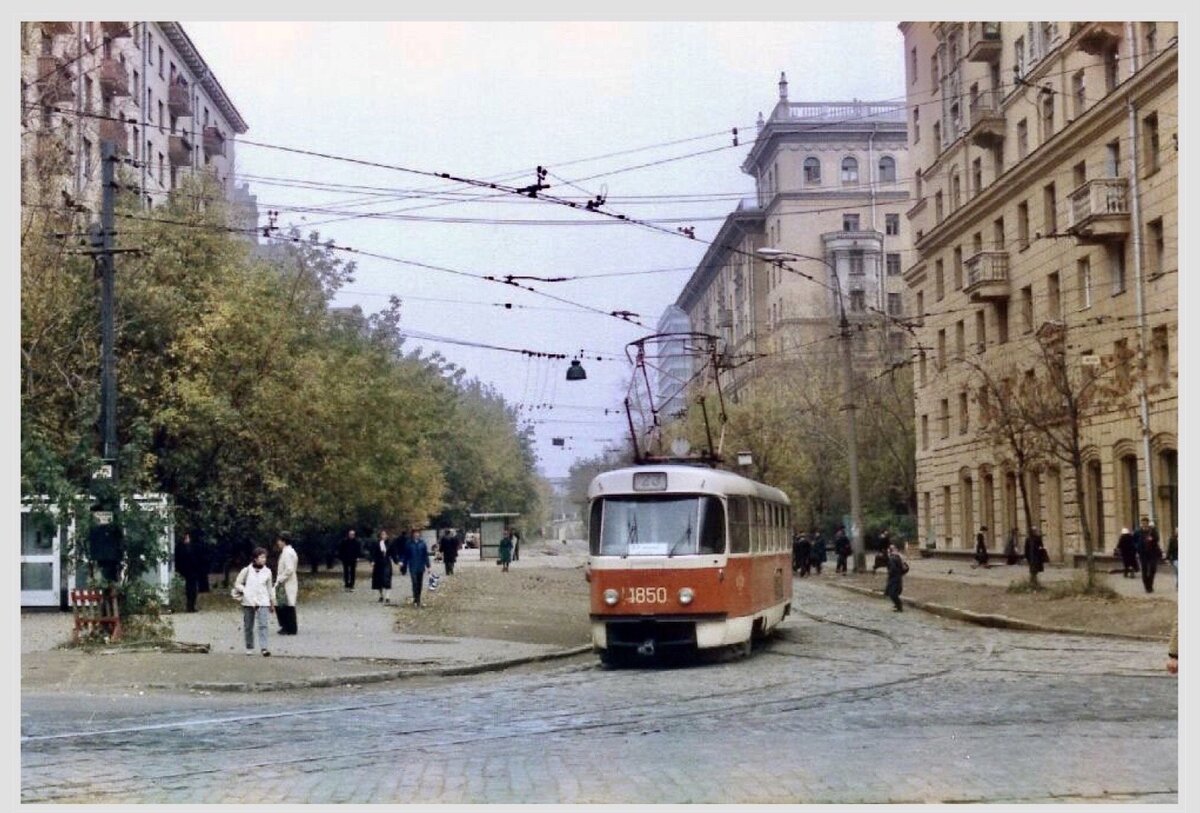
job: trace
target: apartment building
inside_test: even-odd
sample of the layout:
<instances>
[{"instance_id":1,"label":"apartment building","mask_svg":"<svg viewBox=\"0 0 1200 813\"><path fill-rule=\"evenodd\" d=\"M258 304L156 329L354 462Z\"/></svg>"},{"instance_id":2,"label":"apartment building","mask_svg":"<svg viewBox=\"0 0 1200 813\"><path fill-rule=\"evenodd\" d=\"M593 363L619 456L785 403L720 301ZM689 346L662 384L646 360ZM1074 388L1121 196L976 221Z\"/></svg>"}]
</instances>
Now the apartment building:
<instances>
[{"instance_id":1,"label":"apartment building","mask_svg":"<svg viewBox=\"0 0 1200 813\"><path fill-rule=\"evenodd\" d=\"M1122 527L1134 528L1140 515L1154 518L1165 539L1177 525L1177 124L1178 44L1175 22L903 22L909 128L915 199L907 214L916 252L903 274L920 318L916 382L918 522L926 544L955 548L972 547L979 525L986 525L988 545L998 547L1013 529L1023 539L1026 530L1013 455L982 432L981 381L1039 375L1036 336L1046 329L1064 337L1068 367L1087 365L1101 374L1133 376L1128 393L1085 418L1083 505L1077 504L1074 469L1049 455L1035 461L1025 479L1030 513L1054 561L1070 561L1083 551L1082 522L1087 522L1097 551L1111 551Z\"/></svg>"},{"instance_id":2,"label":"apartment building","mask_svg":"<svg viewBox=\"0 0 1200 813\"><path fill-rule=\"evenodd\" d=\"M849 321L871 329L854 331L861 350L872 349L872 335L899 358L906 352L906 333L901 321L913 311L902 275L912 243L903 215L910 205L906 119L902 104L870 102L790 102L786 75L781 75L778 101L768 118L759 117L757 136L741 168L756 181L756 197L746 200L729 216L677 301L697 330L721 334L734 357L743 358L759 354L804 357L836 352L837 323L844 305ZM739 367L729 378L733 395L756 375L754 364Z\"/></svg>"},{"instance_id":3,"label":"apartment building","mask_svg":"<svg viewBox=\"0 0 1200 813\"><path fill-rule=\"evenodd\" d=\"M190 173L208 173L231 196L235 159L235 137L248 131L245 121L180 24L175 22L26 22L21 26L22 178L52 174L61 179L63 198L96 212L100 197L100 146L102 141L113 141L122 160L136 178L140 196L147 207L158 204ZM243 189L243 204L249 200Z\"/></svg>"}]
</instances>

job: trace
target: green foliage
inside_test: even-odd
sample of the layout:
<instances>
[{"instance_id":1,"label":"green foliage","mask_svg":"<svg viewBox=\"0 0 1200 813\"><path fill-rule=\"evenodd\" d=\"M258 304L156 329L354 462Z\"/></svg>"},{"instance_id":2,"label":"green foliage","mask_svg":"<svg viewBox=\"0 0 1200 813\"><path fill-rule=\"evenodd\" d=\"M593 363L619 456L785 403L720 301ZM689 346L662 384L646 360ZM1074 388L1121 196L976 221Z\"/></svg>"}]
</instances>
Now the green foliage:
<instances>
[{"instance_id":1,"label":"green foliage","mask_svg":"<svg viewBox=\"0 0 1200 813\"><path fill-rule=\"evenodd\" d=\"M1068 581L1054 583L1046 587L1047 597L1052 600L1076 597L1091 597L1111 601L1115 601L1121 598L1119 593L1108 585L1095 582L1090 582L1085 572Z\"/></svg>"}]
</instances>

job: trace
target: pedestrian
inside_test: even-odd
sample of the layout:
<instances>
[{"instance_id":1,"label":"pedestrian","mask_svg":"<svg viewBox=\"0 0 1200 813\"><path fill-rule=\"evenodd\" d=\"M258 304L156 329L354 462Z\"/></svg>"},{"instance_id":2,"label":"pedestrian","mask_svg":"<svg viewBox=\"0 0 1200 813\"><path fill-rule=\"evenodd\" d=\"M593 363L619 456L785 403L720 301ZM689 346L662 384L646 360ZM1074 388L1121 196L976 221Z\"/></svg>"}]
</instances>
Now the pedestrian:
<instances>
[{"instance_id":1,"label":"pedestrian","mask_svg":"<svg viewBox=\"0 0 1200 813\"><path fill-rule=\"evenodd\" d=\"M1133 578L1138 572L1138 566L1136 546L1134 536L1127 527L1123 527L1114 551L1122 560L1123 578Z\"/></svg>"},{"instance_id":2,"label":"pedestrian","mask_svg":"<svg viewBox=\"0 0 1200 813\"><path fill-rule=\"evenodd\" d=\"M822 566L827 559L826 548L826 542L818 530L815 535L810 556L811 564L817 575L820 575Z\"/></svg>"},{"instance_id":3,"label":"pedestrian","mask_svg":"<svg viewBox=\"0 0 1200 813\"><path fill-rule=\"evenodd\" d=\"M812 560L812 544L811 540L807 534L801 534L799 544L799 564L801 577L806 577L811 574Z\"/></svg>"},{"instance_id":4,"label":"pedestrian","mask_svg":"<svg viewBox=\"0 0 1200 813\"><path fill-rule=\"evenodd\" d=\"M459 539L452 533L450 529L446 529L443 533L440 543L440 547L446 575L453 574L459 548Z\"/></svg>"},{"instance_id":5,"label":"pedestrian","mask_svg":"<svg viewBox=\"0 0 1200 813\"><path fill-rule=\"evenodd\" d=\"M802 535L794 531L792 539L792 568L794 574L800 569L800 556Z\"/></svg>"},{"instance_id":6,"label":"pedestrian","mask_svg":"<svg viewBox=\"0 0 1200 813\"><path fill-rule=\"evenodd\" d=\"M1010 528L1005 547L1006 564L1011 566L1017 564L1020 558L1018 551L1018 547L1017 540L1018 538L1016 526Z\"/></svg>"},{"instance_id":7,"label":"pedestrian","mask_svg":"<svg viewBox=\"0 0 1200 813\"><path fill-rule=\"evenodd\" d=\"M513 542L512 561L519 561L520 550L520 546L522 539L520 534L514 527L511 531L512 540Z\"/></svg>"},{"instance_id":8,"label":"pedestrian","mask_svg":"<svg viewBox=\"0 0 1200 813\"><path fill-rule=\"evenodd\" d=\"M411 579L413 604L416 608L421 608L421 593L425 572L430 566L429 550L425 542L414 529L406 554L405 561L409 575Z\"/></svg>"},{"instance_id":9,"label":"pedestrian","mask_svg":"<svg viewBox=\"0 0 1200 813\"><path fill-rule=\"evenodd\" d=\"M1178 587L1178 567L1177 563L1178 555L1178 550L1177 529L1173 529L1172 533L1168 541L1168 546L1166 554L1167 561L1171 564L1175 579L1176 587Z\"/></svg>"},{"instance_id":10,"label":"pedestrian","mask_svg":"<svg viewBox=\"0 0 1200 813\"><path fill-rule=\"evenodd\" d=\"M988 560L989 556L986 541L987 525L981 525L979 531L976 536L975 557L977 566L986 568L988 565Z\"/></svg>"},{"instance_id":11,"label":"pedestrian","mask_svg":"<svg viewBox=\"0 0 1200 813\"><path fill-rule=\"evenodd\" d=\"M197 597L207 578L207 564L203 551L197 543L193 543L190 532L184 532L182 539L175 549L175 568L185 585L186 611L190 613L197 611Z\"/></svg>"},{"instance_id":12,"label":"pedestrian","mask_svg":"<svg viewBox=\"0 0 1200 813\"><path fill-rule=\"evenodd\" d=\"M1157 567L1163 556L1159 541L1157 530L1149 521L1147 517L1142 517L1141 526L1134 539L1139 559L1145 592L1152 593Z\"/></svg>"},{"instance_id":13,"label":"pedestrian","mask_svg":"<svg viewBox=\"0 0 1200 813\"><path fill-rule=\"evenodd\" d=\"M514 538L516 534L510 529L506 529L506 533L499 543L499 557L498 561L502 568L502 572L508 572L510 563L512 560L515 542Z\"/></svg>"},{"instance_id":14,"label":"pedestrian","mask_svg":"<svg viewBox=\"0 0 1200 813\"><path fill-rule=\"evenodd\" d=\"M343 539L338 544L338 556L342 564L344 590L351 591L355 590L357 563L361 552L360 543L356 536L356 530L351 527Z\"/></svg>"},{"instance_id":15,"label":"pedestrian","mask_svg":"<svg viewBox=\"0 0 1200 813\"><path fill-rule=\"evenodd\" d=\"M245 566L236 577L232 591L233 598L240 600L243 610L243 625L245 648L245 654L250 655L254 654L255 632L256 628L262 656L269 656L268 636L269 616L275 612L274 589L271 570L266 566L267 550L261 547L255 547L251 554L251 563Z\"/></svg>"},{"instance_id":16,"label":"pedestrian","mask_svg":"<svg viewBox=\"0 0 1200 813\"><path fill-rule=\"evenodd\" d=\"M1177 674L1178 670L1178 619L1177 616L1174 622L1172 631L1168 646L1168 659L1166 667L1168 672L1172 674Z\"/></svg>"},{"instance_id":17,"label":"pedestrian","mask_svg":"<svg viewBox=\"0 0 1200 813\"><path fill-rule=\"evenodd\" d=\"M1042 572L1049 557L1044 545L1041 535L1037 528L1033 526L1027 535L1024 546L1024 553L1030 573L1030 583L1036 587L1038 583L1038 574Z\"/></svg>"},{"instance_id":18,"label":"pedestrian","mask_svg":"<svg viewBox=\"0 0 1200 813\"><path fill-rule=\"evenodd\" d=\"M835 553L837 558L835 572L844 574L847 573L847 560L851 550L851 544L847 536L843 526L839 526L836 532L833 543Z\"/></svg>"},{"instance_id":19,"label":"pedestrian","mask_svg":"<svg viewBox=\"0 0 1200 813\"><path fill-rule=\"evenodd\" d=\"M889 544L887 551L887 580L883 594L893 602L895 612L903 612L903 607L900 597L903 586L903 577L909 571L909 566L894 544Z\"/></svg>"},{"instance_id":20,"label":"pedestrian","mask_svg":"<svg viewBox=\"0 0 1200 813\"><path fill-rule=\"evenodd\" d=\"M288 534L281 532L277 535L275 546L278 553L276 588L282 587L284 591L283 600L278 604L277 617L280 627L278 631L279 635L296 635L298 631L297 613L296 609L298 594L298 555Z\"/></svg>"},{"instance_id":21,"label":"pedestrian","mask_svg":"<svg viewBox=\"0 0 1200 813\"><path fill-rule=\"evenodd\" d=\"M378 591L378 603L390 604L390 593L392 585L394 546L389 544L386 529L379 529L377 540L373 543L370 550L372 565L372 576L371 589Z\"/></svg>"}]
</instances>

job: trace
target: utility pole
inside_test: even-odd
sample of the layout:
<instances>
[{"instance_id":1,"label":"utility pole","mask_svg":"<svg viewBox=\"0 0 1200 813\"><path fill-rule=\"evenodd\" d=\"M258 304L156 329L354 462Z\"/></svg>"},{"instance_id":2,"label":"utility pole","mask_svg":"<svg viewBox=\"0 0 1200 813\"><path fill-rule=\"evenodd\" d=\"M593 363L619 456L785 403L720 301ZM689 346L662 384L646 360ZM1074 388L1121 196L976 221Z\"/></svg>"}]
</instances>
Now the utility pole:
<instances>
[{"instance_id":1,"label":"utility pole","mask_svg":"<svg viewBox=\"0 0 1200 813\"><path fill-rule=\"evenodd\" d=\"M113 141L105 140L100 144L102 196L99 234L93 226L93 245L101 292L101 393L100 416L102 444L102 464L93 481L108 480L103 484L97 484L98 499L93 508L93 525L89 537L90 555L108 581L118 581L120 572L121 549L120 500L118 489L116 417L115 324L115 273L113 236L115 216L115 175L116 151Z\"/></svg>"},{"instance_id":2,"label":"utility pole","mask_svg":"<svg viewBox=\"0 0 1200 813\"><path fill-rule=\"evenodd\" d=\"M861 505L859 488L858 465L858 451L856 421L856 404L853 392L852 337L844 306L841 302L840 329L840 341L842 345L842 371L844 391L843 409L846 413L846 439L849 452L848 456L851 520L850 534L855 573L865 572L865 556L862 533Z\"/></svg>"}]
</instances>

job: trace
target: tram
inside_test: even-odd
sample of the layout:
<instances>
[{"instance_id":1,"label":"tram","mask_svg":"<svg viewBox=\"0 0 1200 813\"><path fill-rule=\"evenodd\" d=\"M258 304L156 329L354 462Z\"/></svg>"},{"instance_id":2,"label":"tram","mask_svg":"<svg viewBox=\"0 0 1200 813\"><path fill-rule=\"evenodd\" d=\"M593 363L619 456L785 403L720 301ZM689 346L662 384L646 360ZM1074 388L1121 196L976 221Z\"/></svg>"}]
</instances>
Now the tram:
<instances>
[{"instance_id":1,"label":"tram","mask_svg":"<svg viewBox=\"0 0 1200 813\"><path fill-rule=\"evenodd\" d=\"M731 648L738 654L750 654L752 639L767 636L791 611L792 587L789 501L784 492L730 472L693 465L642 465L610 471L596 476L589 486L590 515L587 578L590 585L590 612L593 646L603 663L617 665L648 656Z\"/></svg>"}]
</instances>

